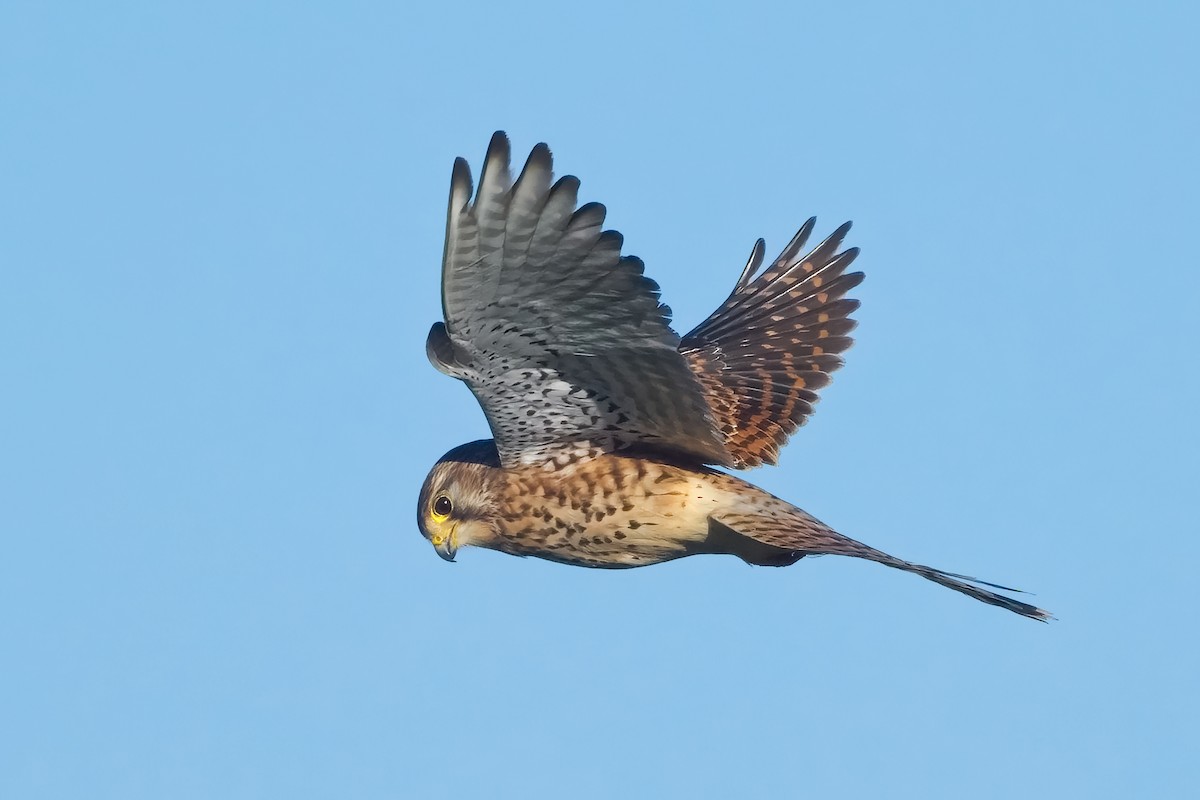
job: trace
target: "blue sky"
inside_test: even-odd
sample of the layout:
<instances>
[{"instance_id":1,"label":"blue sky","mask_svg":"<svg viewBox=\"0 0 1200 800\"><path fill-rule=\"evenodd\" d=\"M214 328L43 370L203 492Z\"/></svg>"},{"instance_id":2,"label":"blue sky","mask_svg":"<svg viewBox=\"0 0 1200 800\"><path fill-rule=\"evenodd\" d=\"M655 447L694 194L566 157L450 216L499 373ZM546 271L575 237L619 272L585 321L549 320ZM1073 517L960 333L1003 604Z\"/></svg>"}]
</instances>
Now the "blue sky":
<instances>
[{"instance_id":1,"label":"blue sky","mask_svg":"<svg viewBox=\"0 0 1200 800\"><path fill-rule=\"evenodd\" d=\"M13 1L0 7L0 533L0 794L6 798L499 797L1092 797L1179 796L1197 781L1197 475L1197 178L1196 12L1187 5L794 3L541 5L356 3L50 4ZM423 338L437 314L445 197L454 156L478 163L496 128L509 130L519 154L544 139L645 263L685 331L724 298L758 235L774 254L811 213L822 235L849 218L866 273L856 348L780 465L749 476L851 535L905 558L1030 589L1061 621L1042 626L878 565L823 557L778 571L710 557L613 574L471 551L445 565L414 527L415 495L430 464L452 445L488 434L470 393L426 364Z\"/></svg>"}]
</instances>

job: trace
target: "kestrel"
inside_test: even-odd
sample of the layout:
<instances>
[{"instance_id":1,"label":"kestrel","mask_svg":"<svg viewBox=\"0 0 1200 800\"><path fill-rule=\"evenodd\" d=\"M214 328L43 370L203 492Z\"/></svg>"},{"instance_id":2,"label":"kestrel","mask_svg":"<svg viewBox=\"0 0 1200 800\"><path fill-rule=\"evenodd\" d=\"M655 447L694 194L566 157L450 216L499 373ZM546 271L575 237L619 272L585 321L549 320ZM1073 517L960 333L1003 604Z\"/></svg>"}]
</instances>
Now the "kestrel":
<instances>
[{"instance_id":1,"label":"kestrel","mask_svg":"<svg viewBox=\"0 0 1200 800\"><path fill-rule=\"evenodd\" d=\"M858 302L845 296L864 279L862 272L847 272L859 250L840 250L849 222L802 255L816 220L809 219L775 260L763 270L764 242L758 239L730 295L710 317L681 339L669 326L670 314L638 258L622 255L622 235L603 228L606 208L594 202L577 207L578 179L569 175L552 182L552 156L545 143L534 147L518 179L511 179L509 139L500 131L490 141L477 193L466 160L456 159L452 173L442 279L443 322L434 323L427 340L427 355L438 370L464 381L481 404L495 438L456 446L434 465L419 493L418 528L446 561L467 545L587 567L629 569L702 553L732 554L753 565L788 566L809 555L833 554L861 558L910 572L990 604L1045 622L1047 611L987 589L1015 590L902 560L840 534L797 507L721 470L775 463L780 448L813 411L813 405L849 346Z\"/></svg>"}]
</instances>

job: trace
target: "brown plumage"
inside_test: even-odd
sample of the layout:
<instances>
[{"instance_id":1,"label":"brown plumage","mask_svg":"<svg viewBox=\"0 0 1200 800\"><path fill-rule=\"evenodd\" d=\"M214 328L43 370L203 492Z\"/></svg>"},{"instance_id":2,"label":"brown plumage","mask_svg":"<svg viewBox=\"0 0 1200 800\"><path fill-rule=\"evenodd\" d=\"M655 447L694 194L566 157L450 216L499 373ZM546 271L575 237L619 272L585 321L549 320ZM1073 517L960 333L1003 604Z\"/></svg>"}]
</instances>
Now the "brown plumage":
<instances>
[{"instance_id":1,"label":"brown plumage","mask_svg":"<svg viewBox=\"0 0 1200 800\"><path fill-rule=\"evenodd\" d=\"M861 558L913 573L988 603L1034 619L1049 620L1049 613L990 589L1013 590L895 558L838 533L795 506L710 466L747 467L777 461L779 449L812 412L819 391L842 363L858 302L845 296L864 276L846 272L858 250L840 251L849 222L802 256L815 222L810 218L776 260L760 273L765 247L760 239L730 296L710 317L681 339L669 328L669 310L658 302L658 286L642 275L641 261L620 254L621 235L602 229L604 207L592 203L576 209L577 180L569 176L552 185L549 148L538 144L517 181L510 176L508 139L499 132L492 141L474 202L469 168L460 158L453 173L443 274L444 321L432 328L426 350L437 369L465 381L482 405L496 438L454 448L433 467L420 492L417 524L442 557L452 561L459 547L471 545L587 567L628 568L704 553L736 555L752 565L787 566L808 555L831 554Z\"/></svg>"},{"instance_id":2,"label":"brown plumage","mask_svg":"<svg viewBox=\"0 0 1200 800\"><path fill-rule=\"evenodd\" d=\"M811 217L766 271L755 277L762 263L765 242L759 239L731 295L711 316L683 338L680 349L702 386L731 456L730 466L741 468L776 463L780 447L812 412L819 390L828 384L830 374L844 363L839 354L851 347L850 334L856 323L848 317L860 304L843 296L865 278L862 272L844 274L859 252L857 248L837 252L851 225L847 222L808 254L800 256L816 222Z\"/></svg>"}]
</instances>

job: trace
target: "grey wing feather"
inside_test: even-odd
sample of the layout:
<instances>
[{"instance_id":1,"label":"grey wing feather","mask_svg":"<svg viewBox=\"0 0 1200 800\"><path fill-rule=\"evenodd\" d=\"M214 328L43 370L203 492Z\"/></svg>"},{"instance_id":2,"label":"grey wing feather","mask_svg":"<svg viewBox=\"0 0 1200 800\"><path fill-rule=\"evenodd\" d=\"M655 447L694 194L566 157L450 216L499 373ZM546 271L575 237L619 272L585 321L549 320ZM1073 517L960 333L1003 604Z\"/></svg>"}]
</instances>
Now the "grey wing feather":
<instances>
[{"instance_id":1,"label":"grey wing feather","mask_svg":"<svg viewBox=\"0 0 1200 800\"><path fill-rule=\"evenodd\" d=\"M633 445L652 445L709 463L724 464L731 460L698 381L678 349L680 338L669 326L669 309L659 304L657 284L643 276L641 260L621 256L621 234L603 230L605 208L593 202L576 208L579 181L568 175L552 185L552 158L544 143L534 148L518 180L512 182L508 137L498 132L491 141L474 203L470 170L460 158L452 174L443 274L443 323L433 326L426 350L437 369L466 381L484 409L504 464L546 462L565 455L616 450Z\"/></svg>"}]
</instances>

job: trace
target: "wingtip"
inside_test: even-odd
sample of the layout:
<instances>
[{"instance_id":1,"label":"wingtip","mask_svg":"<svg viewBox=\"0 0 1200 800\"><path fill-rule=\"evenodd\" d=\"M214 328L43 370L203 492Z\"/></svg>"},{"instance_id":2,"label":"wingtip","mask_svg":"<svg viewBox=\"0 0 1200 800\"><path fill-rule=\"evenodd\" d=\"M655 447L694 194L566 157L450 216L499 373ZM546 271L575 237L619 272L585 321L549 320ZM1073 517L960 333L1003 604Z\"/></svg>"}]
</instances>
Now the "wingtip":
<instances>
[{"instance_id":1,"label":"wingtip","mask_svg":"<svg viewBox=\"0 0 1200 800\"><path fill-rule=\"evenodd\" d=\"M456 212L461 210L469 201L474 188L472 175L470 167L465 158L459 157L453 162L450 195L451 210Z\"/></svg>"},{"instance_id":2,"label":"wingtip","mask_svg":"<svg viewBox=\"0 0 1200 800\"><path fill-rule=\"evenodd\" d=\"M491 137L485 158L485 163L494 159L500 159L507 165L511 160L512 147L510 138L504 130L496 130ZM544 142L539 142L532 149L526 163L526 170L531 165L544 166L548 169L552 168L553 154L548 144Z\"/></svg>"},{"instance_id":3,"label":"wingtip","mask_svg":"<svg viewBox=\"0 0 1200 800\"><path fill-rule=\"evenodd\" d=\"M501 130L494 133L489 143L483 166L481 183L487 183L488 176L509 175L511 159L511 143L506 133Z\"/></svg>"},{"instance_id":4,"label":"wingtip","mask_svg":"<svg viewBox=\"0 0 1200 800\"><path fill-rule=\"evenodd\" d=\"M762 237L756 240L746 264L735 285L735 291L743 289L747 286L760 269L764 261L765 249L765 241Z\"/></svg>"},{"instance_id":5,"label":"wingtip","mask_svg":"<svg viewBox=\"0 0 1200 800\"><path fill-rule=\"evenodd\" d=\"M862 271L855 271L857 272L845 273L841 279L843 282L842 286L846 292L852 290L862 284L866 277L866 273Z\"/></svg>"},{"instance_id":6,"label":"wingtip","mask_svg":"<svg viewBox=\"0 0 1200 800\"><path fill-rule=\"evenodd\" d=\"M571 174L566 174L557 179L551 189L551 193L568 192L573 197L577 196L579 190L581 185L580 179L576 176Z\"/></svg>"},{"instance_id":7,"label":"wingtip","mask_svg":"<svg viewBox=\"0 0 1200 800\"><path fill-rule=\"evenodd\" d=\"M471 170L468 162L465 158L460 156L455 159L452 172L452 178L457 182L465 181L469 183L471 180Z\"/></svg>"},{"instance_id":8,"label":"wingtip","mask_svg":"<svg viewBox=\"0 0 1200 800\"><path fill-rule=\"evenodd\" d=\"M817 218L811 215L803 224L774 261L773 265L782 265L789 264L797 258L814 230Z\"/></svg>"},{"instance_id":9,"label":"wingtip","mask_svg":"<svg viewBox=\"0 0 1200 800\"><path fill-rule=\"evenodd\" d=\"M598 228L603 226L607 214L607 210L605 205L599 202L591 201L579 206L571 216L569 224L571 227L583 224L593 225Z\"/></svg>"},{"instance_id":10,"label":"wingtip","mask_svg":"<svg viewBox=\"0 0 1200 800\"><path fill-rule=\"evenodd\" d=\"M532 164L543 164L547 167L552 166L553 157L552 152L548 145L544 142L539 142L533 147L527 160L527 165Z\"/></svg>"},{"instance_id":11,"label":"wingtip","mask_svg":"<svg viewBox=\"0 0 1200 800\"><path fill-rule=\"evenodd\" d=\"M509 138L505 131L498 130L493 133L489 143L488 152L489 157L494 152L506 152L510 150L511 146Z\"/></svg>"},{"instance_id":12,"label":"wingtip","mask_svg":"<svg viewBox=\"0 0 1200 800\"><path fill-rule=\"evenodd\" d=\"M531 151L520 174L518 182L524 184L533 180L538 188L539 197L550 191L553 174L553 160L551 151L546 143L538 143Z\"/></svg>"}]
</instances>

